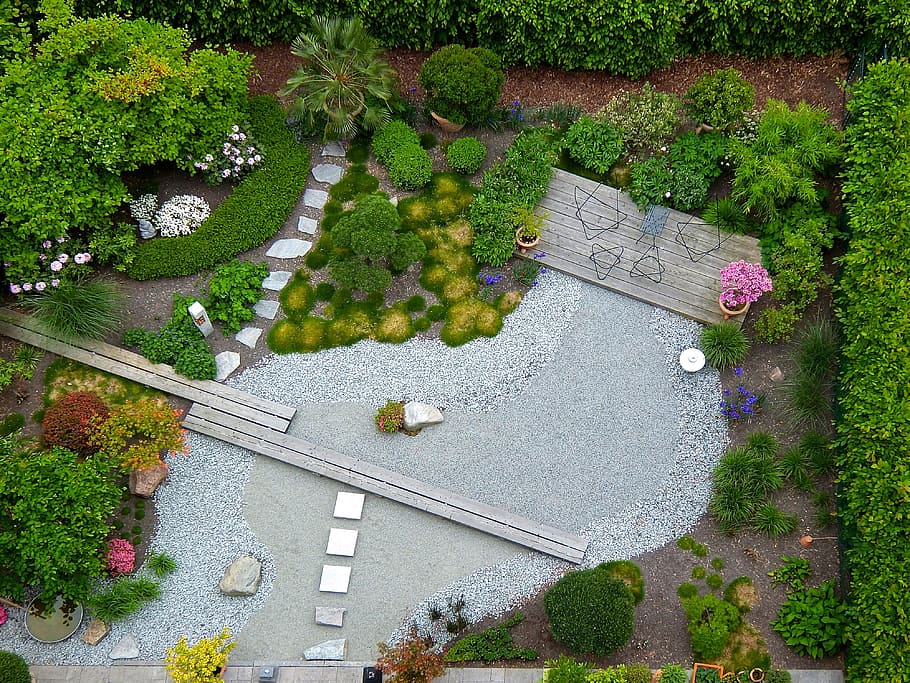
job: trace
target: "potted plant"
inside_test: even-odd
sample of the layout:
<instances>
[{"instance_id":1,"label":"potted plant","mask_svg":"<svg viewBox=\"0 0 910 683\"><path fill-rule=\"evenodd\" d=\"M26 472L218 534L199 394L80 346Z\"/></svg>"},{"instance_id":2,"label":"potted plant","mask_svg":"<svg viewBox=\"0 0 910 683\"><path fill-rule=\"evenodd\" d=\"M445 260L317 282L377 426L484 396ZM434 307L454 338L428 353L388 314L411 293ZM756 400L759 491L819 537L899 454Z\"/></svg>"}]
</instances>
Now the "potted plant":
<instances>
[{"instance_id":1,"label":"potted plant","mask_svg":"<svg viewBox=\"0 0 910 683\"><path fill-rule=\"evenodd\" d=\"M516 228L515 238L517 246L522 254L526 253L530 249L536 247L540 240L542 232L542 226L547 214L535 214L531 208L523 207L515 209L513 224Z\"/></svg>"},{"instance_id":2,"label":"potted plant","mask_svg":"<svg viewBox=\"0 0 910 683\"><path fill-rule=\"evenodd\" d=\"M756 301L765 292L772 290L772 282L766 269L759 264L741 261L731 263L720 271L721 287L721 293L719 297L719 304L725 320L731 316L744 314L752 303Z\"/></svg>"},{"instance_id":3,"label":"potted plant","mask_svg":"<svg viewBox=\"0 0 910 683\"><path fill-rule=\"evenodd\" d=\"M202 638L190 647L185 636L181 637L177 644L166 651L165 668L176 683L217 683L221 678L227 665L229 652L237 645L231 641L232 636L226 627L219 635L209 638Z\"/></svg>"},{"instance_id":4,"label":"potted plant","mask_svg":"<svg viewBox=\"0 0 910 683\"><path fill-rule=\"evenodd\" d=\"M499 57L490 50L483 48L466 48L460 45L449 45L433 53L422 66L417 80L426 94L425 107L446 132L457 132L466 124L478 124L486 120L497 104L505 78Z\"/></svg>"}]
</instances>

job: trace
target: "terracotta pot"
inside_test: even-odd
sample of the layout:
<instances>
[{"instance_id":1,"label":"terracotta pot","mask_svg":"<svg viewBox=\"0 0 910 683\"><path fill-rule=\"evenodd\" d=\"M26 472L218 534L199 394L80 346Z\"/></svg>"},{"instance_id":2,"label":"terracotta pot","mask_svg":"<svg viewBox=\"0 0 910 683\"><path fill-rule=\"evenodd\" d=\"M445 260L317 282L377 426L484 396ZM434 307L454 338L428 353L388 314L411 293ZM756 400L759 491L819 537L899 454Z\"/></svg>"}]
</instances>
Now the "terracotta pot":
<instances>
[{"instance_id":1,"label":"terracotta pot","mask_svg":"<svg viewBox=\"0 0 910 683\"><path fill-rule=\"evenodd\" d=\"M447 133L456 133L462 130L465 124L458 124L438 115L434 112L430 111L431 115L443 131Z\"/></svg>"},{"instance_id":2,"label":"terracotta pot","mask_svg":"<svg viewBox=\"0 0 910 683\"><path fill-rule=\"evenodd\" d=\"M540 236L535 237L532 241L527 241L527 238L522 238L519 236L522 228L517 228L515 237L516 243L522 255L539 244L540 240Z\"/></svg>"},{"instance_id":3,"label":"terracotta pot","mask_svg":"<svg viewBox=\"0 0 910 683\"><path fill-rule=\"evenodd\" d=\"M739 308L728 308L723 302L720 295L718 301L720 309L723 314L723 319L727 320L732 316L744 315L750 308L751 304L748 302Z\"/></svg>"}]
</instances>

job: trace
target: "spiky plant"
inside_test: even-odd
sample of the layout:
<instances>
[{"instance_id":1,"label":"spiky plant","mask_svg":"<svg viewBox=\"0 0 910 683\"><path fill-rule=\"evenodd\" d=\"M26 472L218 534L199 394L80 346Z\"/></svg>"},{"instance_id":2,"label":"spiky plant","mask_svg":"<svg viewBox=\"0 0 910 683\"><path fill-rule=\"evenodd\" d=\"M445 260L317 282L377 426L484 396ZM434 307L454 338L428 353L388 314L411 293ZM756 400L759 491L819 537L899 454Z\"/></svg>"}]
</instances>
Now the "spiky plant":
<instances>
[{"instance_id":1,"label":"spiky plant","mask_svg":"<svg viewBox=\"0 0 910 683\"><path fill-rule=\"evenodd\" d=\"M838 341L835 329L828 321L821 321L808 325L797 337L794 358L799 372L814 377L823 377L830 376L835 369L837 361Z\"/></svg>"},{"instance_id":2,"label":"spiky plant","mask_svg":"<svg viewBox=\"0 0 910 683\"><path fill-rule=\"evenodd\" d=\"M321 125L324 139L351 138L361 129L374 130L390 119L390 102L393 96L395 73L380 56L381 48L377 41L369 34L359 18L350 18L313 16L311 22L310 31L301 33L292 43L290 52L304 61L278 93L283 96L295 94L296 98L290 109L291 115L312 130Z\"/></svg>"},{"instance_id":3,"label":"spiky plant","mask_svg":"<svg viewBox=\"0 0 910 683\"><path fill-rule=\"evenodd\" d=\"M830 422L831 409L832 405L830 380L826 377L798 371L791 380L784 387L784 393L786 400L786 413L793 424L802 427L823 427Z\"/></svg>"},{"instance_id":4,"label":"spiky plant","mask_svg":"<svg viewBox=\"0 0 910 683\"><path fill-rule=\"evenodd\" d=\"M818 474L828 474L832 472L836 469L834 454L830 440L822 434L815 432L808 432L800 439L798 447L805 456L811 465L812 470Z\"/></svg>"},{"instance_id":5,"label":"spiky plant","mask_svg":"<svg viewBox=\"0 0 910 683\"><path fill-rule=\"evenodd\" d=\"M769 536L779 536L793 531L797 528L798 520L795 516L785 513L777 508L773 503L766 501L758 506L753 517L752 524L756 530Z\"/></svg>"},{"instance_id":6,"label":"spiky plant","mask_svg":"<svg viewBox=\"0 0 910 683\"><path fill-rule=\"evenodd\" d=\"M717 323L709 326L702 331L700 340L706 359L719 370L736 365L743 360L750 344L744 333L739 326L731 323Z\"/></svg>"},{"instance_id":7,"label":"spiky plant","mask_svg":"<svg viewBox=\"0 0 910 683\"><path fill-rule=\"evenodd\" d=\"M703 219L707 222L716 226L726 233L735 234L746 234L749 229L749 223L746 214L736 201L728 197L717 200L706 207L703 213Z\"/></svg>"},{"instance_id":8,"label":"spiky plant","mask_svg":"<svg viewBox=\"0 0 910 683\"><path fill-rule=\"evenodd\" d=\"M101 280L72 279L62 281L58 287L46 290L41 296L27 302L28 306L33 309L36 318L45 330L67 341L85 339L101 339L118 326L121 309L121 293L114 283Z\"/></svg>"}]
</instances>

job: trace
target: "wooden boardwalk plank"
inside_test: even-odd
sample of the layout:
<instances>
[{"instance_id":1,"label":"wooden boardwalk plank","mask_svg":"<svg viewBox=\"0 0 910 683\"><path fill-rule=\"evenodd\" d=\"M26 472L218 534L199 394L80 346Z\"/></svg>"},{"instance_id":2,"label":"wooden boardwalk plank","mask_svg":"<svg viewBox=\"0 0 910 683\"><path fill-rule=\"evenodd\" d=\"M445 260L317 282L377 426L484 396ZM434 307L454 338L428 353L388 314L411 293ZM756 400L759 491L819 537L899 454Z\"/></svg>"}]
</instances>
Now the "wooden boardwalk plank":
<instances>
[{"instance_id":1,"label":"wooden boardwalk plank","mask_svg":"<svg viewBox=\"0 0 910 683\"><path fill-rule=\"evenodd\" d=\"M189 379L178 374L169 366L162 364L153 364L139 355L102 342L86 341L70 343L46 334L27 316L3 310L0 314L0 333L9 337L79 362L146 385L173 395L206 405L219 406L239 417L282 432L286 431L295 413L295 408L257 397L218 382Z\"/></svg>"},{"instance_id":2,"label":"wooden boardwalk plank","mask_svg":"<svg viewBox=\"0 0 910 683\"><path fill-rule=\"evenodd\" d=\"M635 261L646 254L651 247L651 238L640 231L644 215L625 192L554 168L547 194L537 206L547 212L538 251L547 254L538 261L544 265L622 294L707 324L723 321L717 302L720 293L719 270L731 262L741 260L760 262L761 254L756 239L737 235L723 236L721 245L709 253L691 258L685 246L677 240L682 228L689 245L716 246L716 228L702 224L699 219L671 209L662 232L654 238L664 270L659 283L645 277L633 277L630 272ZM603 249L613 249L619 256L619 263L609 270L605 267L613 260L608 252L599 254L600 270L596 268L592 256ZM697 223L680 227L693 218ZM623 218L614 207L628 215ZM598 227L614 227L609 230L598 230ZM733 322L741 324L741 319L733 318ZM590 226L586 235L585 222Z\"/></svg>"},{"instance_id":3,"label":"wooden boardwalk plank","mask_svg":"<svg viewBox=\"0 0 910 683\"><path fill-rule=\"evenodd\" d=\"M505 539L523 546L576 563L582 561L588 542L581 537L538 523L505 510L490 506L441 488L381 467L355 459L295 437L263 428L255 423L233 419L232 415L201 405L193 405L185 418L184 427L241 446L258 453L398 502Z\"/></svg>"}]
</instances>

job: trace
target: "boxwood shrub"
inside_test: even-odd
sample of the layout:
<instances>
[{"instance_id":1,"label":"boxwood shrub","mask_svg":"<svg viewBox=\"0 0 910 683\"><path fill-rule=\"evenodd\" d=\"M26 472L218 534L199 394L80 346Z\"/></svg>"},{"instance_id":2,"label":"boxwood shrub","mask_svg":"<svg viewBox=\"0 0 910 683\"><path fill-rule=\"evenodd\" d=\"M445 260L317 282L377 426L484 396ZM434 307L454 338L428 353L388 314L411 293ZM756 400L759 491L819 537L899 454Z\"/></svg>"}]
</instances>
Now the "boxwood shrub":
<instances>
[{"instance_id":1,"label":"boxwood shrub","mask_svg":"<svg viewBox=\"0 0 910 683\"><path fill-rule=\"evenodd\" d=\"M632 635L634 615L633 610L634 599L631 591L623 580L616 578L602 565L592 569L574 571L567 574L544 593L544 604L553 637L577 654L592 654L599 657L607 655L628 643Z\"/></svg>"},{"instance_id":2,"label":"boxwood shrub","mask_svg":"<svg viewBox=\"0 0 910 683\"><path fill-rule=\"evenodd\" d=\"M263 243L283 226L305 187L309 170L309 152L307 147L296 142L293 132L285 124L285 113L274 97L258 96L250 99L249 114L252 127L266 154L262 168L254 171L238 184L231 194L193 234L184 237L156 238L138 247L135 259L127 272L130 277L140 280L189 275L211 268Z\"/></svg>"},{"instance_id":3,"label":"boxwood shrub","mask_svg":"<svg viewBox=\"0 0 910 683\"><path fill-rule=\"evenodd\" d=\"M396 149L392 154L387 166L391 181L396 187L406 190L417 190L425 186L432 179L432 162L427 152L418 144L406 144Z\"/></svg>"},{"instance_id":4,"label":"boxwood shrub","mask_svg":"<svg viewBox=\"0 0 910 683\"><path fill-rule=\"evenodd\" d=\"M446 150L447 164L455 171L462 174L469 175L477 173L486 157L487 149L481 142L474 137L467 136L453 141Z\"/></svg>"},{"instance_id":5,"label":"boxwood shrub","mask_svg":"<svg viewBox=\"0 0 910 683\"><path fill-rule=\"evenodd\" d=\"M420 145L420 136L409 126L401 120L392 120L374 133L372 139L373 154L378 162L384 165L389 163L394 152L401 147L409 144Z\"/></svg>"}]
</instances>

